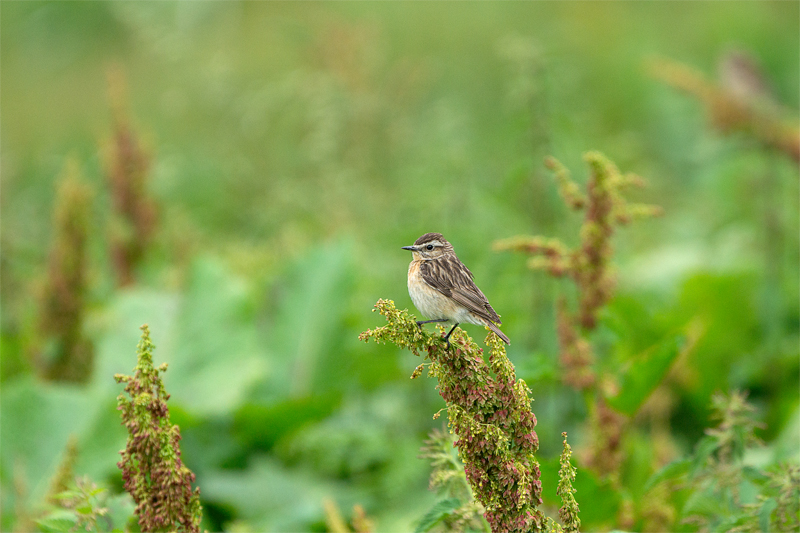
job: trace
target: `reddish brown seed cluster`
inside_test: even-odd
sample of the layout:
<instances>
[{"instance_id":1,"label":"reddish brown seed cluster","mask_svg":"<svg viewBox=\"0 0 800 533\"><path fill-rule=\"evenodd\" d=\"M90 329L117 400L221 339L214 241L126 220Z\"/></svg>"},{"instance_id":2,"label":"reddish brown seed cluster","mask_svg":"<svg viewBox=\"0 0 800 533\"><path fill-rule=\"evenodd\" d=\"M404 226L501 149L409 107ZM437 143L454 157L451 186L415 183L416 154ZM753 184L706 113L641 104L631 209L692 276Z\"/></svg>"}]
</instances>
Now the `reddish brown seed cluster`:
<instances>
[{"instance_id":1,"label":"reddish brown seed cluster","mask_svg":"<svg viewBox=\"0 0 800 533\"><path fill-rule=\"evenodd\" d=\"M138 363L133 376L115 375L117 382L126 383L125 390L128 396L121 394L118 398L118 408L122 413L122 423L127 428L129 436L125 450L121 451L122 458L117 465L121 470L125 489L133 498L137 506L135 511L141 531L173 531L198 532L201 512L199 500L199 489L191 489L196 476L182 463L179 442L181 438L178 426L171 424L167 403L168 397L159 374L167 369L165 363L157 369L153 367L152 356L153 345L150 340L148 326L143 325L143 333L138 348Z\"/></svg>"},{"instance_id":2,"label":"reddish brown seed cluster","mask_svg":"<svg viewBox=\"0 0 800 533\"><path fill-rule=\"evenodd\" d=\"M528 261L531 268L545 270L554 277L570 277L577 287L577 310L571 313L564 299L559 302L557 317L557 329L560 351L560 360L564 382L577 390L593 392L596 399L590 410L590 422L594 439L588 462L601 475L613 474L618 468L621 458L621 439L626 418L606 405L598 393L598 382L602 380L594 368L595 356L593 348L586 336L596 328L598 312L611 300L615 286L615 281L611 266L613 251L611 240L617 227L628 223L637 218L658 215L663 211L658 206L628 203L621 193L629 186L643 186L643 180L634 174L621 174L616 165L598 152L589 152L583 157L590 169L585 196L571 177L566 167L552 157L544 162L554 172L560 193L566 205L574 210L585 210L584 220L580 230L580 244L571 250L559 240L540 237L516 237L496 242L495 249L520 251L534 256Z\"/></svg>"},{"instance_id":3,"label":"reddish brown seed cluster","mask_svg":"<svg viewBox=\"0 0 800 533\"><path fill-rule=\"evenodd\" d=\"M82 332L88 271L87 248L93 190L82 180L77 162L69 159L65 166L58 190L53 220L54 228L54 238L50 252L47 275L40 294L40 310L39 329L41 343L33 348L32 356L41 373L48 379L78 382L85 382L90 376L93 364L93 348ZM43 346L51 346L51 353L45 353Z\"/></svg>"},{"instance_id":4,"label":"reddish brown seed cluster","mask_svg":"<svg viewBox=\"0 0 800 533\"><path fill-rule=\"evenodd\" d=\"M105 161L107 180L110 186L114 220L111 225L110 243L112 260L119 285L128 285L134 281L134 268L141 260L155 233L157 217L156 204L147 191L147 185L152 157L145 150L128 117L124 80L120 71L112 71L109 75L110 95L113 110L114 132L107 148Z\"/></svg>"},{"instance_id":5,"label":"reddish brown seed cluster","mask_svg":"<svg viewBox=\"0 0 800 533\"><path fill-rule=\"evenodd\" d=\"M567 205L575 210L585 209L585 216L580 232L580 244L572 250L559 240L540 237L516 237L496 242L494 249L520 251L533 255L529 263L530 268L545 270L555 277L569 276L578 288L578 308L574 316L568 312L566 304L560 304L558 316L558 334L565 382L579 389L586 389L594 383L595 379L591 365L594 360L591 346L583 337L583 332L594 329L597 324L597 313L611 298L615 284L610 262L613 252L611 240L617 225L626 224L635 218L659 215L662 209L657 206L627 203L621 191L632 185L641 186L643 182L640 177L630 174L621 174L614 164L599 152L588 152L584 157L590 169L586 197L571 179L568 170L554 158L548 158L545 163L555 174L560 193Z\"/></svg>"},{"instance_id":6,"label":"reddish brown seed cluster","mask_svg":"<svg viewBox=\"0 0 800 533\"><path fill-rule=\"evenodd\" d=\"M663 58L652 60L649 64L649 71L652 76L675 88L685 92L700 100L706 108L711 124L723 134L741 132L751 135L764 145L782 152L800 163L800 131L794 121L787 118L797 114L782 109L773 101L766 88L768 84L755 61L741 52L734 52L722 58L720 68L722 74L719 85L709 81L700 71L686 64Z\"/></svg>"},{"instance_id":7,"label":"reddish brown seed cluster","mask_svg":"<svg viewBox=\"0 0 800 533\"><path fill-rule=\"evenodd\" d=\"M596 377L592 365L594 361L594 354L591 346L587 340L579 335L571 317L567 311L565 301L561 299L558 306L557 323L557 332L559 344L561 348L560 355L560 362L564 371L563 378L564 382L577 390L584 390L592 386L595 382Z\"/></svg>"},{"instance_id":8,"label":"reddish brown seed cluster","mask_svg":"<svg viewBox=\"0 0 800 533\"><path fill-rule=\"evenodd\" d=\"M507 358L503 342L493 333L488 334L486 342L490 350L487 365L482 351L462 330L456 329L450 338L451 349L438 337L420 331L407 310L399 311L390 300L379 300L376 307L387 320L389 324L360 334L362 340L374 339L379 342L390 342L409 349L416 354L425 353L430 362L429 375L437 378L440 395L446 401L450 427L457 437L454 443L464 464L465 474L475 497L485 508L485 517L494 532L516 532L545 530L545 518L539 507L542 503L539 465L534 456L538 448L538 438L535 430L536 418L530 408L529 391L524 381L516 379L513 365Z\"/></svg>"}]
</instances>

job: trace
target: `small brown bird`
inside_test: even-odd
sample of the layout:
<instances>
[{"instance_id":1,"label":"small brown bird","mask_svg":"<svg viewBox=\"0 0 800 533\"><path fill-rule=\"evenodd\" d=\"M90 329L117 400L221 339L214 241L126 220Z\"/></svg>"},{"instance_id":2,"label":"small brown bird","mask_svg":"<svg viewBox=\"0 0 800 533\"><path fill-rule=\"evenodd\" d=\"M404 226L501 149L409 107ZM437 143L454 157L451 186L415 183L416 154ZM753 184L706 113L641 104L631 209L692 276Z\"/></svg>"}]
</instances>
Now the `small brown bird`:
<instances>
[{"instance_id":1,"label":"small brown bird","mask_svg":"<svg viewBox=\"0 0 800 533\"><path fill-rule=\"evenodd\" d=\"M434 322L450 322L455 323L445 337L449 347L449 337L459 322L487 326L507 344L511 341L497 328L501 322L500 318L481 291L474 283L472 273L457 257L451 244L439 233L425 233L411 246L401 247L412 252L413 259L408 269L408 290L413 303L422 314L430 320L417 321L417 325Z\"/></svg>"}]
</instances>

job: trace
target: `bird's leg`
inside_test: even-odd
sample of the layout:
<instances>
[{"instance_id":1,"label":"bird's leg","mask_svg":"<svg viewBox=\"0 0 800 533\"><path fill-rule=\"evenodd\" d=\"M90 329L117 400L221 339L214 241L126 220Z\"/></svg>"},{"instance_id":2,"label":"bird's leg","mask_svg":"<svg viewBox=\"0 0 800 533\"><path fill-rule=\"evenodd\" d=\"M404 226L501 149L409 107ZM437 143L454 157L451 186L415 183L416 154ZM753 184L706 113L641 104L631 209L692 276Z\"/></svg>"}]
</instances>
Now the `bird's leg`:
<instances>
[{"instance_id":1,"label":"bird's leg","mask_svg":"<svg viewBox=\"0 0 800 533\"><path fill-rule=\"evenodd\" d=\"M416 321L416 323L421 330L423 324L438 322L446 322L450 319L443 318L445 319L437 319L421 321Z\"/></svg>"},{"instance_id":2,"label":"bird's leg","mask_svg":"<svg viewBox=\"0 0 800 533\"><path fill-rule=\"evenodd\" d=\"M450 349L451 345L449 341L449 338L452 333L454 330L458 325L458 323L455 323L454 325L446 335L444 338L444 339L447 343L447 349Z\"/></svg>"}]
</instances>

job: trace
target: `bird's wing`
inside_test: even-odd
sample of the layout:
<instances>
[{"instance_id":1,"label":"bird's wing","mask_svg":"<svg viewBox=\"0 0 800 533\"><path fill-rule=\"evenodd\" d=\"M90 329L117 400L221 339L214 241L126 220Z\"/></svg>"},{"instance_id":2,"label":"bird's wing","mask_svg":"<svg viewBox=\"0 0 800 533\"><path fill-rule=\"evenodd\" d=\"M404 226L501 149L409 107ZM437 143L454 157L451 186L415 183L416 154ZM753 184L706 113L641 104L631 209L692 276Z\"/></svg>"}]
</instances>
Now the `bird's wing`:
<instances>
[{"instance_id":1,"label":"bird's wing","mask_svg":"<svg viewBox=\"0 0 800 533\"><path fill-rule=\"evenodd\" d=\"M420 272L425 282L431 287L460 304L476 315L489 321L501 324L500 317L491 306L485 296L473 281L472 273L456 257L444 257L439 259L428 261L423 261L420 267Z\"/></svg>"}]
</instances>

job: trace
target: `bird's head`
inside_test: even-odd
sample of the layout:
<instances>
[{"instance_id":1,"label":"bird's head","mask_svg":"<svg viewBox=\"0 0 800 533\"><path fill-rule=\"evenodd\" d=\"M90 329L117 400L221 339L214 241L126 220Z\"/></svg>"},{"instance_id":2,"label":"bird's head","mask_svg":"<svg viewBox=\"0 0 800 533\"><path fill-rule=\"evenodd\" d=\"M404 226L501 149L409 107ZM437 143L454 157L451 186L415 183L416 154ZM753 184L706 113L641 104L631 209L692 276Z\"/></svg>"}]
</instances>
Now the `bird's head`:
<instances>
[{"instance_id":1,"label":"bird's head","mask_svg":"<svg viewBox=\"0 0 800 533\"><path fill-rule=\"evenodd\" d=\"M452 245L439 233L426 233L417 239L413 245L402 247L403 249L412 251L413 260L430 260L435 259L444 255L454 253Z\"/></svg>"}]
</instances>

